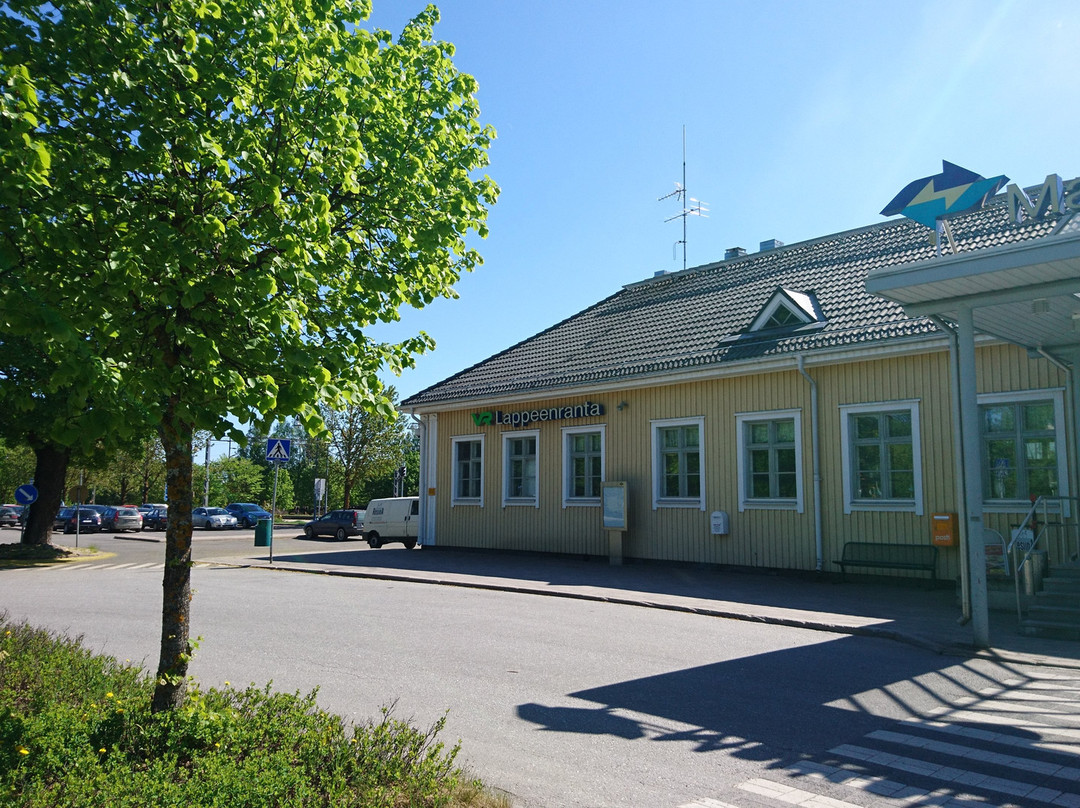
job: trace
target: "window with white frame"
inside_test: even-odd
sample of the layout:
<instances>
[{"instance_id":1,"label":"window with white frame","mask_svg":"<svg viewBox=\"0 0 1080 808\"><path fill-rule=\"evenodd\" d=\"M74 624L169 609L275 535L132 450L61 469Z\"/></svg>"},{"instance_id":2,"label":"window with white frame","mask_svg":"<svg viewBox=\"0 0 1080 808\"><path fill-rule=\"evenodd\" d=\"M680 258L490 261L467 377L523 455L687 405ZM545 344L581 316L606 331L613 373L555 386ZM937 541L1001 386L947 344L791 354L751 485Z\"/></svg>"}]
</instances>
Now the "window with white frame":
<instances>
[{"instance_id":1,"label":"window with white frame","mask_svg":"<svg viewBox=\"0 0 1080 808\"><path fill-rule=\"evenodd\" d=\"M601 494L601 484L604 480L605 430L604 426L594 426L563 428L563 507L570 505L599 505Z\"/></svg>"},{"instance_id":2,"label":"window with white frame","mask_svg":"<svg viewBox=\"0 0 1080 808\"><path fill-rule=\"evenodd\" d=\"M911 511L921 515L923 508L919 406L917 400L841 406L841 433L845 513L857 510Z\"/></svg>"},{"instance_id":3,"label":"window with white frame","mask_svg":"<svg viewBox=\"0 0 1080 808\"><path fill-rule=\"evenodd\" d=\"M739 485L739 511L755 508L803 510L802 454L801 445L801 412L797 410L740 414L736 415L737 441L737 466Z\"/></svg>"},{"instance_id":4,"label":"window with white frame","mask_svg":"<svg viewBox=\"0 0 1080 808\"><path fill-rule=\"evenodd\" d=\"M452 442L453 460L452 505L483 505L483 465L484 455L483 448L484 440L482 435L454 437Z\"/></svg>"},{"instance_id":5,"label":"window with white frame","mask_svg":"<svg viewBox=\"0 0 1080 808\"><path fill-rule=\"evenodd\" d=\"M535 431L504 433L503 438L504 472L503 505L530 505L539 507L538 494L538 454L539 432Z\"/></svg>"},{"instance_id":6,"label":"window with white frame","mask_svg":"<svg viewBox=\"0 0 1080 808\"><path fill-rule=\"evenodd\" d=\"M1067 474L1061 425L1065 419L1062 392L1055 390L1042 390L1019 393L979 395L980 435L982 462L981 474L984 502L988 507L998 506L1029 507L1031 496L1065 496Z\"/></svg>"},{"instance_id":7,"label":"window with white frame","mask_svg":"<svg viewBox=\"0 0 1080 808\"><path fill-rule=\"evenodd\" d=\"M652 421L653 493L653 507L695 507L704 510L705 506L704 467L702 453L704 426L704 418L699 417L690 419L668 419Z\"/></svg>"}]
</instances>

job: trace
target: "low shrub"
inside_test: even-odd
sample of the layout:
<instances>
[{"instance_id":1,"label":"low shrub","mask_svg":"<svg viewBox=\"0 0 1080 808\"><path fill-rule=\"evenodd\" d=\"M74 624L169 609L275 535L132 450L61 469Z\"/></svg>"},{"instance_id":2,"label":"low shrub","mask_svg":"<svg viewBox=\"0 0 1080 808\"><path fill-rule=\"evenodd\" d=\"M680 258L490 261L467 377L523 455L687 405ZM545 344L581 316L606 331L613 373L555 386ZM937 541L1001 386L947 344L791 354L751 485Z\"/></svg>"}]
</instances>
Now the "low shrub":
<instances>
[{"instance_id":1,"label":"low shrub","mask_svg":"<svg viewBox=\"0 0 1080 808\"><path fill-rule=\"evenodd\" d=\"M393 717L392 707L364 726L351 726L316 705L316 690L307 695L275 693L270 686L202 690L192 681L185 706L159 715L149 711L154 680L139 668L88 652L78 641L10 621L0 613L0 805L27 808L105 806L109 808L217 806L236 808L332 806L383 808L454 806L460 808L493 808L510 804L467 776L454 764L458 746L448 749L438 739L445 717L425 732Z\"/></svg>"}]
</instances>

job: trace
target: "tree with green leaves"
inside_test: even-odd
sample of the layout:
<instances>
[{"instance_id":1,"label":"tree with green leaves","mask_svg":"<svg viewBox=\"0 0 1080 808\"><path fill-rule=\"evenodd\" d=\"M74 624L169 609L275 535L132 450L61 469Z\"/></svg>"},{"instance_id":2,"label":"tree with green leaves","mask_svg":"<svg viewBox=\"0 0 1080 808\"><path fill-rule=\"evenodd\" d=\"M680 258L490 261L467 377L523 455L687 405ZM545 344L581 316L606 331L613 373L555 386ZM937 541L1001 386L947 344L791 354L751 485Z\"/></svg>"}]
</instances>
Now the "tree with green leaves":
<instances>
[{"instance_id":1,"label":"tree with green leaves","mask_svg":"<svg viewBox=\"0 0 1080 808\"><path fill-rule=\"evenodd\" d=\"M481 262L467 235L486 235L486 213L498 190L482 171L494 132L479 122L475 80L453 67L453 46L434 39L437 9L424 9L398 36L363 29L370 3L351 0L57 0L51 3L9 0L0 7L0 65L23 68L36 81L38 108L34 139L51 158L50 186L20 204L24 232L3 228L14 240L4 272L5 291L16 283L40 309L37 317L8 318L28 340L58 332L76 337L131 400L139 402L163 443L170 504L155 711L183 704L188 666L193 435L199 429L243 439L233 419L263 428L293 415L312 433L324 429L319 407L357 407L392 415L377 375L385 369L398 372L433 343L422 333L392 345L373 340L369 327L396 318L400 305L422 306L441 296L451 296L458 277ZM138 428L102 412L100 434Z\"/></svg>"},{"instance_id":2,"label":"tree with green leaves","mask_svg":"<svg viewBox=\"0 0 1080 808\"><path fill-rule=\"evenodd\" d=\"M330 447L341 466L343 477L343 508L353 507L352 498L354 489L363 487L370 481L382 478L392 479L394 472L404 461L409 441L406 424L407 418L401 415L390 417L380 411L372 411L361 406L349 406L338 410L326 409L323 416L330 434ZM393 386L386 389L387 398L396 405L397 394Z\"/></svg>"}]
</instances>

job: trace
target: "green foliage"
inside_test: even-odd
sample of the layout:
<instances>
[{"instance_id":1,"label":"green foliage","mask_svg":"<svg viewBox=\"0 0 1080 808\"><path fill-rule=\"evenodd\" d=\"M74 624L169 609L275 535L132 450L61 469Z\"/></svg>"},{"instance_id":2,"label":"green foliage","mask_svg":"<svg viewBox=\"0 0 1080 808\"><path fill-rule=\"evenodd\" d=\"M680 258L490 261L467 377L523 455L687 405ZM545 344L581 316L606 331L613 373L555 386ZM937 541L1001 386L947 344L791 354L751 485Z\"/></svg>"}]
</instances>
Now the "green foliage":
<instances>
[{"instance_id":1,"label":"green foliage","mask_svg":"<svg viewBox=\"0 0 1080 808\"><path fill-rule=\"evenodd\" d=\"M296 504L296 499L292 477L285 468L278 470L278 479L276 497L276 507L279 512L293 509ZM267 469L267 488L272 496L274 488L274 469ZM267 505L268 510L271 504L268 498Z\"/></svg>"},{"instance_id":2,"label":"green foliage","mask_svg":"<svg viewBox=\"0 0 1080 808\"><path fill-rule=\"evenodd\" d=\"M35 466L35 459L32 451L24 445L10 445L0 438L0 501L7 502L13 502L15 489L20 486L32 480Z\"/></svg>"},{"instance_id":3,"label":"green foliage","mask_svg":"<svg viewBox=\"0 0 1080 808\"><path fill-rule=\"evenodd\" d=\"M153 715L148 708L152 683L140 669L92 654L71 640L8 621L0 614L0 804L29 808L96 805L173 808L214 805L249 808L285 806L430 806L483 804L454 763L458 748L446 749L438 739L444 719L425 732L393 718L390 709L365 726L347 727L341 719L318 708L314 692L308 695L274 693L269 686L202 690L194 686L183 708Z\"/></svg>"},{"instance_id":4,"label":"green foliage","mask_svg":"<svg viewBox=\"0 0 1080 808\"><path fill-rule=\"evenodd\" d=\"M42 308L28 314L24 304L2 308L4 330L48 349L62 377L132 393L153 423L174 415L216 435L237 431L229 416L269 423L293 414L310 430L322 427L318 403L383 405L377 374L382 368L399 369L432 344L424 334L393 345L373 342L364 330L377 321L394 320L401 305L422 306L439 296L451 296L459 274L480 264L480 255L464 241L469 232L486 235L486 207L496 200L497 187L476 171L485 167L493 131L479 123L475 80L453 68L451 45L433 40L437 10L422 10L394 43L386 32L362 29L367 6L347 0L238 0L219 4L182 0L159 7L116 0L9 1L0 8L1 69L27 71L38 85L35 139L51 156L50 185L0 211L0 224L22 221L10 274ZM92 431L99 436L132 428L107 410L94 409Z\"/></svg>"},{"instance_id":5,"label":"green foliage","mask_svg":"<svg viewBox=\"0 0 1080 808\"><path fill-rule=\"evenodd\" d=\"M267 486L264 467L246 458L234 457L215 460L209 464L210 483L209 494L209 504L222 506L231 502L249 502L269 504L270 490ZM197 462L193 470L193 490L200 501L204 487L206 471L203 462Z\"/></svg>"},{"instance_id":6,"label":"green foliage","mask_svg":"<svg viewBox=\"0 0 1080 808\"><path fill-rule=\"evenodd\" d=\"M404 462L413 441L407 430L409 418L392 412L388 414L355 406L338 410L324 409L323 417L330 433L330 444L335 458L340 465L343 487L343 507L355 507L364 503L374 496L391 496L394 472ZM386 391L387 400L396 407L397 395L395 388L389 387Z\"/></svg>"}]
</instances>

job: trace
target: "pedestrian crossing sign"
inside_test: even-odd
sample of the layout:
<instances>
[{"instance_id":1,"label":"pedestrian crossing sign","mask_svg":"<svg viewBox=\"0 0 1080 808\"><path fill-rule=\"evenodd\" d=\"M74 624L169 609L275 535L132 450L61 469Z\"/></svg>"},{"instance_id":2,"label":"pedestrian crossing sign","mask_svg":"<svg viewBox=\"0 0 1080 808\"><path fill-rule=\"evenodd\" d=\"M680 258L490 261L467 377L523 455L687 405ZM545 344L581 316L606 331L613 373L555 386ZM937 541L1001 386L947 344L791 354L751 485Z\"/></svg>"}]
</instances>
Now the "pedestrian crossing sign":
<instances>
[{"instance_id":1,"label":"pedestrian crossing sign","mask_svg":"<svg viewBox=\"0 0 1080 808\"><path fill-rule=\"evenodd\" d=\"M291 439L272 439L267 440L266 461L287 462L289 459L291 444Z\"/></svg>"}]
</instances>

